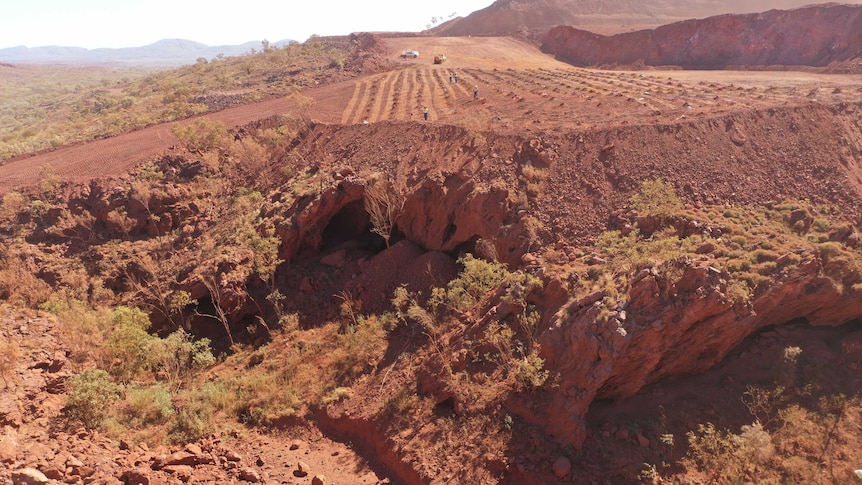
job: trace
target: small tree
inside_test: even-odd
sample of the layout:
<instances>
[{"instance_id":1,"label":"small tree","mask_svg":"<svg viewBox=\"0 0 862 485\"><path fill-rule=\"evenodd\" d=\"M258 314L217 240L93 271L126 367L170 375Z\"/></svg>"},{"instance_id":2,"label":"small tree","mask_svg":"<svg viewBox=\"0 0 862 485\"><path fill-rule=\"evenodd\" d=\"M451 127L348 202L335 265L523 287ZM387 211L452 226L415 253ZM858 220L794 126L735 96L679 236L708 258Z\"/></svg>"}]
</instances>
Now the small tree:
<instances>
[{"instance_id":1,"label":"small tree","mask_svg":"<svg viewBox=\"0 0 862 485\"><path fill-rule=\"evenodd\" d=\"M369 214L372 225L372 231L382 237L389 248L391 236L395 226L395 222L402 212L405 201L403 194L396 190L390 181L375 180L366 185L364 201L365 210Z\"/></svg>"},{"instance_id":2,"label":"small tree","mask_svg":"<svg viewBox=\"0 0 862 485\"><path fill-rule=\"evenodd\" d=\"M160 370L164 372L168 379L168 384L173 391L179 390L187 376L193 371L205 368L213 364L215 360L210 347L210 340L206 338L194 340L192 336L180 328L164 339L160 339L154 343L151 357Z\"/></svg>"},{"instance_id":3,"label":"small tree","mask_svg":"<svg viewBox=\"0 0 862 485\"><path fill-rule=\"evenodd\" d=\"M127 383L133 379L148 366L152 347L157 338L150 335L147 331L151 324L146 313L136 308L119 307L114 310L113 318L115 326L108 340L107 352L114 364L111 369L111 373L121 382Z\"/></svg>"},{"instance_id":4,"label":"small tree","mask_svg":"<svg viewBox=\"0 0 862 485\"><path fill-rule=\"evenodd\" d=\"M225 330L231 347L235 344L230 327L230 322L227 314L222 306L223 295L222 288L219 283L215 274L209 274L205 275L201 275L199 279L207 289L210 295L215 314L207 314L196 312L197 315L214 319L220 322Z\"/></svg>"}]
</instances>

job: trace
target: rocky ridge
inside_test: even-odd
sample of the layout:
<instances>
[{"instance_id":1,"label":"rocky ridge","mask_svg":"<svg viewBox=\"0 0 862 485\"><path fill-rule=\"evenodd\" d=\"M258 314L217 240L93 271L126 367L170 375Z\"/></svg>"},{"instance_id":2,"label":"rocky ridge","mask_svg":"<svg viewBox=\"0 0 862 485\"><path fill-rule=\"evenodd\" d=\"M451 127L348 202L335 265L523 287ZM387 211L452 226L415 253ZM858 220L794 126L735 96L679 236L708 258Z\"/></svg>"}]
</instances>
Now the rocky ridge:
<instances>
[{"instance_id":1,"label":"rocky ridge","mask_svg":"<svg viewBox=\"0 0 862 485\"><path fill-rule=\"evenodd\" d=\"M849 5L828 5L807 7L789 11L775 10L755 14L739 15L726 15L678 22L648 30L605 36L567 26L556 27L541 36L542 50L577 66L677 66L693 69L718 69L745 66L809 66L820 67L849 62L862 57L862 7ZM802 31L807 32L803 38L796 34Z\"/></svg>"}]
</instances>

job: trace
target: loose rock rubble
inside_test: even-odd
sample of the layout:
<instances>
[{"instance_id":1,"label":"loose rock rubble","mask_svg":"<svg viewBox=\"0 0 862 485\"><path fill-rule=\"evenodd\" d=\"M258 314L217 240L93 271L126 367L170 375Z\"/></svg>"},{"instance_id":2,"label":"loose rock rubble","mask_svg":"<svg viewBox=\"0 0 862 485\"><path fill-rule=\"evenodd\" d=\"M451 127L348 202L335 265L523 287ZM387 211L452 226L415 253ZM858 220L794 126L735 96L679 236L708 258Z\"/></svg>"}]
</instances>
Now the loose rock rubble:
<instances>
[{"instance_id":1,"label":"loose rock rubble","mask_svg":"<svg viewBox=\"0 0 862 485\"><path fill-rule=\"evenodd\" d=\"M65 383L77 366L69 349L65 349L54 318L41 314L0 306L0 337L19 344L21 355L0 396L0 483L20 485L59 483L86 485L149 485L190 483L355 484L375 485L383 482L353 450L342 444L329 440L313 427L297 429L306 439L259 435L252 430L239 430L219 436L215 435L183 446L155 447L128 439L114 439L102 433L69 426L62 414L65 398ZM302 478L293 472L303 470Z\"/></svg>"}]
</instances>

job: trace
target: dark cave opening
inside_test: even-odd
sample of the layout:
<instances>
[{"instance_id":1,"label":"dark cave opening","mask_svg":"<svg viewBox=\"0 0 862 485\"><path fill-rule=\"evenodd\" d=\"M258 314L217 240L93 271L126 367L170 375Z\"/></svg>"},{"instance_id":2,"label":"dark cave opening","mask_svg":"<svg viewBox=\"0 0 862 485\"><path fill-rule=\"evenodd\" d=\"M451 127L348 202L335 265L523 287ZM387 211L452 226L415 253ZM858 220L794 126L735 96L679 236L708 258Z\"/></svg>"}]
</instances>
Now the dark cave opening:
<instances>
[{"instance_id":1,"label":"dark cave opening","mask_svg":"<svg viewBox=\"0 0 862 485\"><path fill-rule=\"evenodd\" d=\"M360 249L377 253L385 249L386 245L385 239L372 231L373 227L369 215L365 209L363 202L360 200L349 203L342 208L331 218L322 232L320 252L327 252L343 246L349 243Z\"/></svg>"}]
</instances>

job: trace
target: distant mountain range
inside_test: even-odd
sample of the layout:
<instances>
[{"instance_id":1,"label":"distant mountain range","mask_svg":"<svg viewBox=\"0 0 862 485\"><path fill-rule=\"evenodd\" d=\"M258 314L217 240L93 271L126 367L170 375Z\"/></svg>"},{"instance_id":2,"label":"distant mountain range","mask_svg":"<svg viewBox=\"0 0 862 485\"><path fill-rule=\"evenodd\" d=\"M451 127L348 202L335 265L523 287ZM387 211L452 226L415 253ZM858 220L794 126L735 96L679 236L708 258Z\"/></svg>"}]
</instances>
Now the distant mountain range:
<instances>
[{"instance_id":1,"label":"distant mountain range","mask_svg":"<svg viewBox=\"0 0 862 485\"><path fill-rule=\"evenodd\" d=\"M78 47L57 46L31 47L22 46L0 49L0 62L11 63L66 63L98 65L107 64L122 64L175 66L194 63L200 58L211 60L219 55L228 56L237 56L249 53L253 49L260 51L263 47L261 41L249 42L238 45L208 46L194 41L179 39L164 39L143 47L86 49ZM272 47L287 45L289 40L269 43Z\"/></svg>"}]
</instances>

